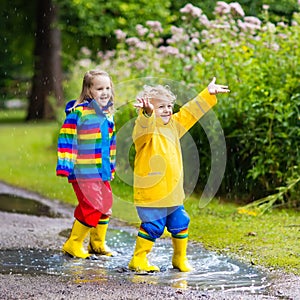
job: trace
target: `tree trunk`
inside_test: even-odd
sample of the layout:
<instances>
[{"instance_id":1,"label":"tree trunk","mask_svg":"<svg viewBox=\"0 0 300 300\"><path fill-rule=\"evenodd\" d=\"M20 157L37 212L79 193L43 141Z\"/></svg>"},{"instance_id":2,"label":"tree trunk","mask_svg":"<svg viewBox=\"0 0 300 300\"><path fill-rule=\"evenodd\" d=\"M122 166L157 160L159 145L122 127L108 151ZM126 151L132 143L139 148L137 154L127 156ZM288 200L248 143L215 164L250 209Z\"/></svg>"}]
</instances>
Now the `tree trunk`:
<instances>
[{"instance_id":1,"label":"tree trunk","mask_svg":"<svg viewBox=\"0 0 300 300\"><path fill-rule=\"evenodd\" d=\"M36 32L34 56L35 60L34 71L34 75L32 79L32 89L29 98L29 105L26 120L51 120L55 119L56 113L55 113L57 104L59 106L63 104L62 74L61 59L61 32L57 27L58 13L58 9L52 2L52 0L38 0L37 9L37 28Z\"/></svg>"}]
</instances>

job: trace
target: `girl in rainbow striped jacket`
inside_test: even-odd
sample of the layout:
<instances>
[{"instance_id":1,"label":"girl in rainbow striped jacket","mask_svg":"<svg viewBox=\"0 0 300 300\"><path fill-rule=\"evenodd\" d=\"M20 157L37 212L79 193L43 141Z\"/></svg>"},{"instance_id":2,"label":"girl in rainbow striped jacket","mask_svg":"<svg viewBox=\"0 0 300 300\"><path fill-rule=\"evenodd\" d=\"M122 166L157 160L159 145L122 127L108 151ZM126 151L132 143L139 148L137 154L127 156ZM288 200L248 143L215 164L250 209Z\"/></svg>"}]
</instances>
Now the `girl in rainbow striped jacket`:
<instances>
[{"instance_id":1,"label":"girl in rainbow striped jacket","mask_svg":"<svg viewBox=\"0 0 300 300\"><path fill-rule=\"evenodd\" d=\"M74 257L87 258L92 254L112 256L112 253L105 243L107 229L113 200L110 182L113 178L115 170L116 145L115 126L113 116L114 96L113 83L108 73L100 70L89 70L84 76L80 97L67 103L66 108L66 118L60 130L58 141L58 157L56 171L57 176L67 177L73 188L78 200L78 204L74 212L75 219L70 236L63 246L63 252ZM84 247L84 240L90 232L90 240L87 251Z\"/></svg>"}]
</instances>

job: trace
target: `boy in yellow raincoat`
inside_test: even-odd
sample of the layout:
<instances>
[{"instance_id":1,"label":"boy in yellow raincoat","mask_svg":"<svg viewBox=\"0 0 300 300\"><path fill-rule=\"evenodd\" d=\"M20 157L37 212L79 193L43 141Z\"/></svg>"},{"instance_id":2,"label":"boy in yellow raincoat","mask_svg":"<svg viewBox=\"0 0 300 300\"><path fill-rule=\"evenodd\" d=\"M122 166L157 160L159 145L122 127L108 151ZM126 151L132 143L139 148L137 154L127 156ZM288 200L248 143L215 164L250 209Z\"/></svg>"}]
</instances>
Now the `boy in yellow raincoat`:
<instances>
[{"instance_id":1,"label":"boy in yellow raincoat","mask_svg":"<svg viewBox=\"0 0 300 300\"><path fill-rule=\"evenodd\" d=\"M167 86L144 86L144 90L138 97L135 107L139 108L139 112L132 135L136 151L134 167L134 200L141 224L136 241L135 250L129 265L129 269L137 271L155 272L160 270L158 266L152 265L148 262L147 255L151 250L156 239L163 234L165 227L171 233L174 251L172 259L173 267L183 272L191 271L192 267L187 260L186 254L188 235L188 227L190 219L184 208L183 203L185 196L183 186L183 168L180 138L209 110L216 104L217 100L215 95L219 93L226 93L230 91L227 86L215 84L215 77L210 84L195 98L184 105L177 113L173 114L173 107L176 97Z\"/></svg>"}]
</instances>

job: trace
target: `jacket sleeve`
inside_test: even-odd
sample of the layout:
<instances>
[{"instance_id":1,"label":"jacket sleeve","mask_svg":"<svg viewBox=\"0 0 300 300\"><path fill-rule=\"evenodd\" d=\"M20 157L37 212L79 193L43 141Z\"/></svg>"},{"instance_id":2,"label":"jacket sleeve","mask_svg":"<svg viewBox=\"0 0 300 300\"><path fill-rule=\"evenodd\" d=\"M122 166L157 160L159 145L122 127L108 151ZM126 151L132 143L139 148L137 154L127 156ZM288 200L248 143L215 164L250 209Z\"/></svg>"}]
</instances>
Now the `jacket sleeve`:
<instances>
[{"instance_id":1,"label":"jacket sleeve","mask_svg":"<svg viewBox=\"0 0 300 300\"><path fill-rule=\"evenodd\" d=\"M111 176L113 179L115 174L116 160L116 137L115 126L113 126L112 133L111 132L110 147L110 164L111 172Z\"/></svg>"},{"instance_id":2,"label":"jacket sleeve","mask_svg":"<svg viewBox=\"0 0 300 300\"><path fill-rule=\"evenodd\" d=\"M57 153L58 157L57 159L56 176L63 176L67 177L73 172L74 166L77 156L77 125L79 119L79 115L77 111L74 111L67 116L60 130L58 140L58 146Z\"/></svg>"},{"instance_id":3,"label":"jacket sleeve","mask_svg":"<svg viewBox=\"0 0 300 300\"><path fill-rule=\"evenodd\" d=\"M141 143L143 144L147 142L152 136L155 129L156 121L155 113L153 112L151 116L145 116L141 108L138 115L138 116L135 122L135 125L133 131L132 137L133 141L137 147Z\"/></svg>"},{"instance_id":4,"label":"jacket sleeve","mask_svg":"<svg viewBox=\"0 0 300 300\"><path fill-rule=\"evenodd\" d=\"M211 95L206 88L198 95L193 99L185 104L179 111L179 112L173 115L173 119L175 120L179 135L180 138L208 111L217 103L217 99L215 95Z\"/></svg>"}]
</instances>

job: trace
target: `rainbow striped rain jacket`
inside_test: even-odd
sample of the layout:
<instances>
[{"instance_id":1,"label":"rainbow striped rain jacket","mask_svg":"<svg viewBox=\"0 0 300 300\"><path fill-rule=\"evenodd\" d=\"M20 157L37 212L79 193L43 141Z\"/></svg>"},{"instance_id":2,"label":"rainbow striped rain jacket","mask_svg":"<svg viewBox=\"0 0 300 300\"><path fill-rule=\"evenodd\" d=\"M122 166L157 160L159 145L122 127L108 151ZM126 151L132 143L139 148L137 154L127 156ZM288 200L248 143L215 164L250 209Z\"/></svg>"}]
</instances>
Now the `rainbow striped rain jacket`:
<instances>
[{"instance_id":1,"label":"rainbow striped rain jacket","mask_svg":"<svg viewBox=\"0 0 300 300\"><path fill-rule=\"evenodd\" d=\"M74 106L75 100L68 102L66 106L66 118L60 130L58 141L58 156L56 172L57 176L64 176L68 177L69 182L73 182L77 180L95 180L100 179L104 181L108 181L112 179L115 171L116 149L116 142L115 127L113 117L108 111L102 110L94 99L87 99L84 103L80 104L70 111L70 108Z\"/></svg>"}]
</instances>

